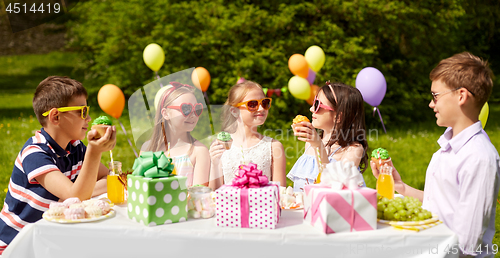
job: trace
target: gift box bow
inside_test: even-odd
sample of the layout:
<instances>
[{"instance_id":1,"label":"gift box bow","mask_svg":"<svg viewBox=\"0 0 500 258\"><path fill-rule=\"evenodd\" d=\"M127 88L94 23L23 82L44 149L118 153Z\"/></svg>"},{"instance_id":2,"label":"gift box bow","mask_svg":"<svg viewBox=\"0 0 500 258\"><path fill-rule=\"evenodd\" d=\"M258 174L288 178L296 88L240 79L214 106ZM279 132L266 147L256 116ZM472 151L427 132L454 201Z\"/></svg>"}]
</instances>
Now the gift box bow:
<instances>
[{"instance_id":1,"label":"gift box bow","mask_svg":"<svg viewBox=\"0 0 500 258\"><path fill-rule=\"evenodd\" d=\"M135 161L133 167L133 175L137 176L141 176L149 178L167 177L171 176L174 169L174 164L172 164L172 159L165 156L163 150L158 152L143 152Z\"/></svg>"},{"instance_id":2,"label":"gift box bow","mask_svg":"<svg viewBox=\"0 0 500 258\"><path fill-rule=\"evenodd\" d=\"M326 171L323 172L321 180L321 184L325 185L329 185L333 190L338 190L347 189L354 190L359 188L363 185L364 181L362 176L357 167L355 167L353 162L340 161L329 163L326 167Z\"/></svg>"},{"instance_id":3,"label":"gift box bow","mask_svg":"<svg viewBox=\"0 0 500 258\"><path fill-rule=\"evenodd\" d=\"M240 165L234 178L232 182L232 185L239 188L257 188L268 185L269 182L267 176L263 175L261 170L257 169L257 165L253 163L249 163L248 165Z\"/></svg>"}]
</instances>

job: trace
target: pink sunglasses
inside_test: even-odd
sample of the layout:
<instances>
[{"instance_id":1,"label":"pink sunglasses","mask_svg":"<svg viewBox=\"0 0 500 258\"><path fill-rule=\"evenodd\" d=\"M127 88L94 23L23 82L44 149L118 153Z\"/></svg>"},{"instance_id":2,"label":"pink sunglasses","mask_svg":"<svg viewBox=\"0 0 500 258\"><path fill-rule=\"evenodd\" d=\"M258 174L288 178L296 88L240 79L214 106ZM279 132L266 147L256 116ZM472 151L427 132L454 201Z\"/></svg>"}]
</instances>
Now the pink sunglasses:
<instances>
[{"instance_id":1,"label":"pink sunglasses","mask_svg":"<svg viewBox=\"0 0 500 258\"><path fill-rule=\"evenodd\" d=\"M192 103L183 103L179 106L167 106L167 108L175 109L180 111L184 117L188 117L189 116L194 112L197 117L199 117L202 113L203 109L203 105L201 103L197 103L193 105Z\"/></svg>"}]
</instances>

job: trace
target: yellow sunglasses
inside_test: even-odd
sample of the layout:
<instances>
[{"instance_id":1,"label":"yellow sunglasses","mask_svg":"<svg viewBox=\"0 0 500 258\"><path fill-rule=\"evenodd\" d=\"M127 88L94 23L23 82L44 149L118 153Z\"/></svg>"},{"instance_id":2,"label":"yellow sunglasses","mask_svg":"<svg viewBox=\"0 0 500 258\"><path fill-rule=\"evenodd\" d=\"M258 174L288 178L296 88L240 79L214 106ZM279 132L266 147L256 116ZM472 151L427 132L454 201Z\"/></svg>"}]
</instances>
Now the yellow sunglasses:
<instances>
[{"instance_id":1,"label":"yellow sunglasses","mask_svg":"<svg viewBox=\"0 0 500 258\"><path fill-rule=\"evenodd\" d=\"M74 106L70 107L66 107L56 108L59 112L64 112L77 110L81 110L81 117L82 119L86 119L88 117L90 106ZM48 111L47 111L42 114L42 116L48 116L50 112L52 109Z\"/></svg>"}]
</instances>

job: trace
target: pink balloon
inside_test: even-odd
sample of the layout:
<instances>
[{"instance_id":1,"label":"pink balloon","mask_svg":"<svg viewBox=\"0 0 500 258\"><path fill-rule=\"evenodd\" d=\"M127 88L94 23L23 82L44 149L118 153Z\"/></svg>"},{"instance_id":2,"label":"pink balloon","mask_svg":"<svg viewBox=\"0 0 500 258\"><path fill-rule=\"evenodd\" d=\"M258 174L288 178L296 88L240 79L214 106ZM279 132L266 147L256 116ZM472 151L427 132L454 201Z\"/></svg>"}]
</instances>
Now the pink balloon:
<instances>
[{"instance_id":1,"label":"pink balloon","mask_svg":"<svg viewBox=\"0 0 500 258\"><path fill-rule=\"evenodd\" d=\"M307 78L306 78L310 85L312 85L316 77L316 72L315 72L310 68L309 67L309 72Z\"/></svg>"},{"instance_id":2,"label":"pink balloon","mask_svg":"<svg viewBox=\"0 0 500 258\"><path fill-rule=\"evenodd\" d=\"M366 67L359 72L356 78L356 87L361 93L365 102L375 107L380 105L386 93L387 87L386 81L384 76L378 69L371 67Z\"/></svg>"},{"instance_id":3,"label":"pink balloon","mask_svg":"<svg viewBox=\"0 0 500 258\"><path fill-rule=\"evenodd\" d=\"M237 84L241 83L245 81L246 81L246 79L242 77L239 77L238 82L237 80Z\"/></svg>"}]
</instances>

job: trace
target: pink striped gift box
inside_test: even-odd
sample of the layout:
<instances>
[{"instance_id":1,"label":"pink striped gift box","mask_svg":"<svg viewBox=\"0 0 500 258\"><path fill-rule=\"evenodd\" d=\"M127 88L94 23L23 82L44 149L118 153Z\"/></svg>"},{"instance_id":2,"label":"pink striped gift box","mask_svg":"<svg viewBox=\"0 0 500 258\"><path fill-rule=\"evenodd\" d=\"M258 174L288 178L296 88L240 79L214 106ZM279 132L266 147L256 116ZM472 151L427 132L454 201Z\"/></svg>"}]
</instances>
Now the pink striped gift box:
<instances>
[{"instance_id":1,"label":"pink striped gift box","mask_svg":"<svg viewBox=\"0 0 500 258\"><path fill-rule=\"evenodd\" d=\"M377 230L377 194L376 190L368 188L361 188L354 190L332 190L330 187L322 185L306 185L304 188L305 192L304 201L304 218L306 222L319 229L326 234L342 232L347 232L373 230Z\"/></svg>"}]
</instances>

